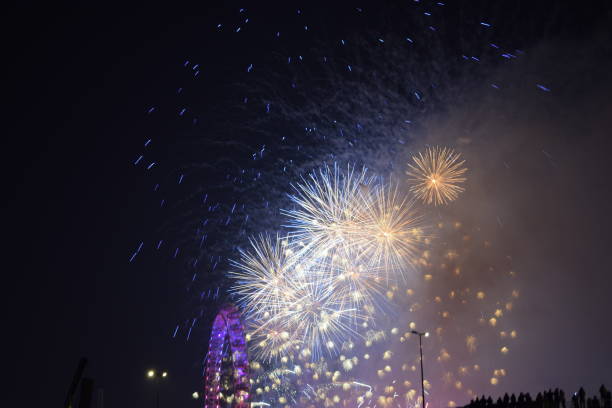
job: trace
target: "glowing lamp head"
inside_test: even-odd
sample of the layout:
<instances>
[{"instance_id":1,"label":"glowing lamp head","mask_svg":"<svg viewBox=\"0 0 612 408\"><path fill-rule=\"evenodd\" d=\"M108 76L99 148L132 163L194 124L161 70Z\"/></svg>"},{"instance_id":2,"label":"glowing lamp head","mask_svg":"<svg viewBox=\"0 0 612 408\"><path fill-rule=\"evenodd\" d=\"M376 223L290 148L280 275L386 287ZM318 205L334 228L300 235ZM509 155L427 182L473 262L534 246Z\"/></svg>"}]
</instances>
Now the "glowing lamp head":
<instances>
[{"instance_id":1,"label":"glowing lamp head","mask_svg":"<svg viewBox=\"0 0 612 408\"><path fill-rule=\"evenodd\" d=\"M146 375L147 375L148 378L152 378L155 377L155 370L148 370Z\"/></svg>"},{"instance_id":2,"label":"glowing lamp head","mask_svg":"<svg viewBox=\"0 0 612 408\"><path fill-rule=\"evenodd\" d=\"M416 330L411 330L411 333L414 334L421 336L428 337L429 337L429 332L425 332L423 333L419 332Z\"/></svg>"}]
</instances>

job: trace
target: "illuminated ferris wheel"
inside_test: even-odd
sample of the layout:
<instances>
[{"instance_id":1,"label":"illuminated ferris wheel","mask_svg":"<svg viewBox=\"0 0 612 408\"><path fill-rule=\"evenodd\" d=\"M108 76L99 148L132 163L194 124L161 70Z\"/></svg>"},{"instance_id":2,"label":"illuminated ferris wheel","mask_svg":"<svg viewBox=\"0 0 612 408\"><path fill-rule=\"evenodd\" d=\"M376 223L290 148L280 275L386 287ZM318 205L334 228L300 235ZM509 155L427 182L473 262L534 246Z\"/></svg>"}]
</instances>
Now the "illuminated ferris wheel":
<instances>
[{"instance_id":1,"label":"illuminated ferris wheel","mask_svg":"<svg viewBox=\"0 0 612 408\"><path fill-rule=\"evenodd\" d=\"M249 365L247 351L247 346L244 329L240 317L240 311L233 305L229 304L222 307L213 322L205 371L205 391L204 408L220 408L220 398L222 381L224 354L228 350L231 363L235 404L235 408L249 408L250 392Z\"/></svg>"}]
</instances>

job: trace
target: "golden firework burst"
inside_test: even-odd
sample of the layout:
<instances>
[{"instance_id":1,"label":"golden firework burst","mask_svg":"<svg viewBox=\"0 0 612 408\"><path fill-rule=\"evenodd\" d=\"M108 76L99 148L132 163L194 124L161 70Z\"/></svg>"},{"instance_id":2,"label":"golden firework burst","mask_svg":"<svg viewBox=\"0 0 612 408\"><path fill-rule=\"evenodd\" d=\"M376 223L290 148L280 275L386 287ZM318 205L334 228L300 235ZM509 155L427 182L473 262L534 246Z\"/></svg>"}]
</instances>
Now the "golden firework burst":
<instances>
[{"instance_id":1,"label":"golden firework burst","mask_svg":"<svg viewBox=\"0 0 612 408\"><path fill-rule=\"evenodd\" d=\"M420 199L426 204L443 205L455 200L461 192L465 190L461 185L466 181L465 174L467 170L464 166L465 160L462 160L460 154L449 148L436 146L427 148L424 153L420 152L416 155L412 157L412 162L408 162L408 169L406 172L410 185L410 190Z\"/></svg>"}]
</instances>

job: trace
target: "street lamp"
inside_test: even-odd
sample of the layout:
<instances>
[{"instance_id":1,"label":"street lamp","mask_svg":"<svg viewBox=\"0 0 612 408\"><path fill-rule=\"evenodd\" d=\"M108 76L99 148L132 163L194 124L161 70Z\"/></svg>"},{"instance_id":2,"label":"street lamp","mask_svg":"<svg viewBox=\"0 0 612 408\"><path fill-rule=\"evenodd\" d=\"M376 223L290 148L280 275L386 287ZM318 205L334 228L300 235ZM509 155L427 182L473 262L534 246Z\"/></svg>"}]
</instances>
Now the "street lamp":
<instances>
[{"instance_id":1,"label":"street lamp","mask_svg":"<svg viewBox=\"0 0 612 408\"><path fill-rule=\"evenodd\" d=\"M166 371L162 371L158 376L158 374L155 369L151 369L147 371L146 376L149 379L155 382L156 394L156 408L159 408L160 404L159 399L159 383L160 379L164 379L168 377L168 372Z\"/></svg>"},{"instance_id":2,"label":"street lamp","mask_svg":"<svg viewBox=\"0 0 612 408\"><path fill-rule=\"evenodd\" d=\"M422 408L425 408L425 399L424 384L423 363L422 339L423 336L428 337L429 337L429 332L419 332L415 330L413 330L410 332L419 336L420 361L421 374L421 378L422 400Z\"/></svg>"}]
</instances>

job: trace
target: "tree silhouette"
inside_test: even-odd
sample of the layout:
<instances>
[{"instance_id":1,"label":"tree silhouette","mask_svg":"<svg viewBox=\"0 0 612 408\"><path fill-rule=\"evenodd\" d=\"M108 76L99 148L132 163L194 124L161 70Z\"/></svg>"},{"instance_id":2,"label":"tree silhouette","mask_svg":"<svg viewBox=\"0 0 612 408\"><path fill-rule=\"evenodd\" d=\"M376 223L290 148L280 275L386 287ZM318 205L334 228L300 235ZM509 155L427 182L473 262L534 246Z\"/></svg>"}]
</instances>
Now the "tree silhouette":
<instances>
[{"instance_id":1,"label":"tree silhouette","mask_svg":"<svg viewBox=\"0 0 612 408\"><path fill-rule=\"evenodd\" d=\"M558 388L538 392L534 401L530 394L521 392L517 398L515 394L504 393L503 397L498 396L495 402L491 396L487 397L483 395L472 400L464 408L566 408L566 395L564 391ZM599 389L599 395L587 398L585 390L581 387L578 392L574 393L571 397L571 408L612 408L612 394L603 384Z\"/></svg>"}]
</instances>

